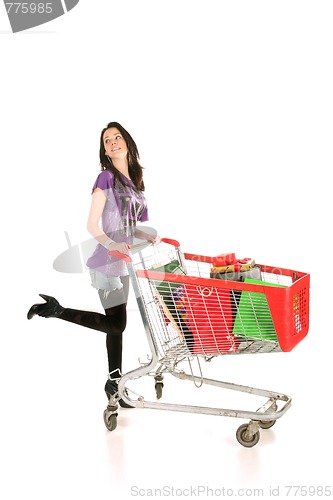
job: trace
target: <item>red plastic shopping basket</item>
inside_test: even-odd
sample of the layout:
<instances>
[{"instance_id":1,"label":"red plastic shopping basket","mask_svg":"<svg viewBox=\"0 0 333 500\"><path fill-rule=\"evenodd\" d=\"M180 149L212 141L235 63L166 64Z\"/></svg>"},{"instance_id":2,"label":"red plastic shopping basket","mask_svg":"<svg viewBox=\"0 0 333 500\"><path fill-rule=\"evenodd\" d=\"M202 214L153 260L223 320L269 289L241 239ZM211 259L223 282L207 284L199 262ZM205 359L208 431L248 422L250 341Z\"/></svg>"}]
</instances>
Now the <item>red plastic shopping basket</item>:
<instances>
[{"instance_id":1,"label":"red plastic shopping basket","mask_svg":"<svg viewBox=\"0 0 333 500\"><path fill-rule=\"evenodd\" d=\"M187 274L183 275L157 272L150 270L138 270L137 275L141 278L146 278L150 281L159 283L164 282L166 287L174 288L174 283L178 284L177 291L181 290L181 296L182 300L180 305L173 296L166 302L166 306L172 313L173 318L179 318L178 324L191 352L197 354L223 354L241 352L252 352L239 347L240 343L248 342L252 340L245 330L243 337L236 335L233 328L235 319L234 310L239 306L233 302L233 297L244 294L262 296L265 300L274 332L275 343L285 352L291 351L307 334L309 329L309 302L310 276L306 273L273 266L258 264L267 283L252 283L231 281L194 275L191 270L191 263L211 263L214 258L186 253L184 255L188 267ZM272 282L287 282L283 287L272 286ZM263 347L269 342L265 339L260 339Z\"/></svg>"}]
</instances>

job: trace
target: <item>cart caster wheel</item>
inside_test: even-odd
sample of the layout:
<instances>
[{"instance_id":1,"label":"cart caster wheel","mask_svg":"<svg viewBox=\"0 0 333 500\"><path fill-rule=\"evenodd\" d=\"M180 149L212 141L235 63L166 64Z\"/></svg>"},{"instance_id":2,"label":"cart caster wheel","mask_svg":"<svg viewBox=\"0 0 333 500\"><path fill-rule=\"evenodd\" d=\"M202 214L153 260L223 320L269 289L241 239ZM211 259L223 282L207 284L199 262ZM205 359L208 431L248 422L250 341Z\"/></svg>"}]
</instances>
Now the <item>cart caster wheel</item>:
<instances>
[{"instance_id":1,"label":"cart caster wheel","mask_svg":"<svg viewBox=\"0 0 333 500\"><path fill-rule=\"evenodd\" d=\"M255 446L258 442L260 438L260 433L258 430L251 438L247 437L246 433L248 428L248 424L243 424L237 429L236 433L236 437L239 443L245 447L251 447Z\"/></svg>"},{"instance_id":2,"label":"cart caster wheel","mask_svg":"<svg viewBox=\"0 0 333 500\"><path fill-rule=\"evenodd\" d=\"M104 422L106 427L109 431L112 431L116 429L117 425L117 415L115 414L110 413L107 409L105 409L103 415Z\"/></svg>"},{"instance_id":3,"label":"cart caster wheel","mask_svg":"<svg viewBox=\"0 0 333 500\"><path fill-rule=\"evenodd\" d=\"M155 386L156 395L157 399L161 399L162 395L163 385L163 383L156 383Z\"/></svg>"},{"instance_id":4,"label":"cart caster wheel","mask_svg":"<svg viewBox=\"0 0 333 500\"><path fill-rule=\"evenodd\" d=\"M259 424L262 429L268 429L272 427L276 422L276 420L273 420L269 421L259 421Z\"/></svg>"}]
</instances>

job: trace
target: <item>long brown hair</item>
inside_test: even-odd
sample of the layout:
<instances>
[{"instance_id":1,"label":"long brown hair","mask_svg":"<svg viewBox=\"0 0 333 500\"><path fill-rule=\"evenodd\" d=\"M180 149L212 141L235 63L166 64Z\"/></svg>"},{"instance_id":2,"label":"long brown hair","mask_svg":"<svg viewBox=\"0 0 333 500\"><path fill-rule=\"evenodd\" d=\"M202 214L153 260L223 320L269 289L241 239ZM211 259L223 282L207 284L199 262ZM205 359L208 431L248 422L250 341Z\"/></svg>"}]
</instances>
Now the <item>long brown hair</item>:
<instances>
[{"instance_id":1,"label":"long brown hair","mask_svg":"<svg viewBox=\"0 0 333 500\"><path fill-rule=\"evenodd\" d=\"M123 184L125 183L119 172L114 166L111 159L106 155L103 137L106 130L110 128L116 128L122 135L126 143L128 151L128 164L130 177L137 189L143 191L145 188L143 180L143 168L139 162L140 157L136 143L126 129L117 122L111 122L101 131L100 142L100 154L99 152L100 160L101 170L110 170L114 174L114 178Z\"/></svg>"}]
</instances>

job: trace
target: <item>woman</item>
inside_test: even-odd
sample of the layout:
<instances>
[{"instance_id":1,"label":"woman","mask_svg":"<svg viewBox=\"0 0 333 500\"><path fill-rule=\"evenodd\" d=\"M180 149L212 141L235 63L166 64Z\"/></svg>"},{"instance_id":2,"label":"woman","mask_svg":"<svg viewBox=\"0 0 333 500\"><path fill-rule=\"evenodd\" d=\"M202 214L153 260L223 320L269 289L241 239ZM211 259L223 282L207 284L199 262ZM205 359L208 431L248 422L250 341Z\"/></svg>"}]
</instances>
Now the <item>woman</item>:
<instances>
[{"instance_id":1,"label":"woman","mask_svg":"<svg viewBox=\"0 0 333 500\"><path fill-rule=\"evenodd\" d=\"M117 122L111 122L102 130L100 140L100 158L101 172L93 185L91 206L88 218L87 228L89 232L98 242L96 249L87 262L93 287L97 289L105 314L89 311L83 311L62 307L54 297L39 294L46 301L41 304L34 304L28 312L27 316L29 320L35 315L58 318L106 333L106 342L109 372L109 378L105 386L105 392L109 398L117 392L117 383L115 379L120 378L122 366L122 341L127 319L126 309L129 287L129 279L127 267L123 260L110 256L108 252L119 252L127 255L134 236L158 244L161 238L136 229L136 223L148 221L148 212L144 195L143 169L139 162L139 155L137 147L131 135ZM129 406L121 399L118 403L125 408Z\"/></svg>"}]
</instances>

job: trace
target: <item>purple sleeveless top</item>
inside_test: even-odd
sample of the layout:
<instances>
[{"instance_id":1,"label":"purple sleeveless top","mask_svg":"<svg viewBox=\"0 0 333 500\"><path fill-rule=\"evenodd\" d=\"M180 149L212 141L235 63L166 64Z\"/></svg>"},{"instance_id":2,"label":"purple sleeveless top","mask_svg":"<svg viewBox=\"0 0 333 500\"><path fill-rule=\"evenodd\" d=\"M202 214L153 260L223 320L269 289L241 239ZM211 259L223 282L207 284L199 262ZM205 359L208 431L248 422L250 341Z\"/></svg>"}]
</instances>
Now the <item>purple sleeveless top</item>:
<instances>
[{"instance_id":1,"label":"purple sleeveless top","mask_svg":"<svg viewBox=\"0 0 333 500\"><path fill-rule=\"evenodd\" d=\"M104 170L98 176L93 186L92 193L97 187L103 190L106 197L106 201L101 219L103 230L108 237L117 242L123 242L132 243L137 222L144 222L148 220L148 211L145 198L143 192L137 189L132 181L120 174L124 180L124 184L115 179L113 173L108 170ZM109 256L105 247L98 243L94 252L89 258L86 263L89 268L93 268L99 271L112 276L123 276L128 274L127 266L123 261Z\"/></svg>"}]
</instances>

